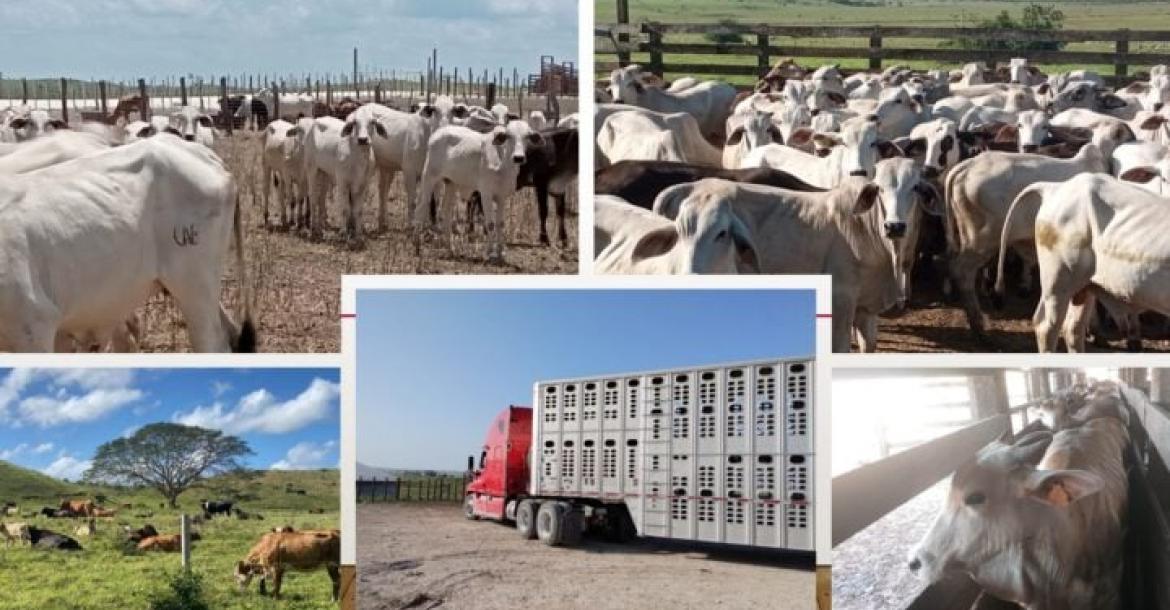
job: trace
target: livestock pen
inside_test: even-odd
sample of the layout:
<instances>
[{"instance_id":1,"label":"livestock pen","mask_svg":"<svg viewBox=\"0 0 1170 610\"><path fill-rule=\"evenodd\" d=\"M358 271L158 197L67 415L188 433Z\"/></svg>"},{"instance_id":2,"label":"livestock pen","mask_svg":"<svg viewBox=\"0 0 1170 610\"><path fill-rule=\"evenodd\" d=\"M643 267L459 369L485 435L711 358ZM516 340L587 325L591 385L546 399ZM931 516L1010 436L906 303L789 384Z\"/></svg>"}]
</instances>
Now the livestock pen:
<instances>
[{"instance_id":1,"label":"livestock pen","mask_svg":"<svg viewBox=\"0 0 1170 610\"><path fill-rule=\"evenodd\" d=\"M537 198L531 188L520 189L511 197L505 218L503 261L494 261L485 256L483 231L461 231L448 249L433 241L417 242L408 222L407 193L399 176L389 190L389 230L371 234L363 249L349 249L340 231L327 230L324 241L311 241L293 231L266 225L263 216L264 191L271 188L273 201L280 199L272 185L262 174L263 131L224 116L216 122L214 149L235 179L242 208L244 255L260 352L335 352L340 350L339 311L340 278L343 274L500 273L564 274L577 272L577 189L568 188L565 217L567 244L544 245L539 239ZM503 103L516 113L540 110L552 121L578 111L576 92L560 81L534 79L514 68L468 72L467 68L446 67L428 58L428 69L411 71L373 70L348 75L247 75L196 77L192 75L116 82L69 79L0 79L0 107L21 105L44 110L71 123L110 118L123 94L142 100L127 118L131 121L154 113L167 115L182 105L196 106L213 117L233 99L269 86L273 91L305 93L329 109L347 97L361 103L377 101L406 110L412 103L447 94L466 104ZM140 323L138 349L149 352L190 351L185 323L171 295L159 292L137 311ZM231 263L224 274L221 300L229 312L241 311L240 271ZM371 177L363 207L362 224L371 228L377 225L377 180ZM540 70L558 69L558 75L575 74L574 66L545 59ZM341 206L333 196L329 214L329 227L338 227ZM548 226L555 231L557 219L554 209ZM530 90L530 83L542 83L542 91Z\"/></svg>"},{"instance_id":2,"label":"livestock pen","mask_svg":"<svg viewBox=\"0 0 1170 610\"><path fill-rule=\"evenodd\" d=\"M1113 380L1121 383L1121 403L1128 413L1130 442L1123 459L1127 471L1128 507L1122 518L1124 559L1121 608L1170 609L1170 490L1165 457L1170 451L1170 370L1137 368L1089 369L1040 369L922 368L837 371L834 381L835 411L834 433L833 606L840 609L871 608L951 609L1017 607L997 600L966 576L955 575L925 587L907 567L909 552L947 501L948 475L969 461L976 452L1005 433L1016 433L1038 418L1044 401L1092 378ZM892 399L873 400L879 389ZM862 410L873 415L857 417Z\"/></svg>"}]
</instances>

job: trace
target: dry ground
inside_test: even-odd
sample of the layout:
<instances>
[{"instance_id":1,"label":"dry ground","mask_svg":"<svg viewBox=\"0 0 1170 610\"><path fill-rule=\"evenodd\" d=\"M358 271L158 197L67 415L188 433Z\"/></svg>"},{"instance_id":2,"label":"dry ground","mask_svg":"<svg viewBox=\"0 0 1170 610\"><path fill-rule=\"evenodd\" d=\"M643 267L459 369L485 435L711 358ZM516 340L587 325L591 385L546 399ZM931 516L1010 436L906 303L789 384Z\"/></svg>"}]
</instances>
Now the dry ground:
<instances>
[{"instance_id":1,"label":"dry ground","mask_svg":"<svg viewBox=\"0 0 1170 610\"><path fill-rule=\"evenodd\" d=\"M453 256L436 244L423 244L421 252L416 252L406 228L405 194L399 178L395 181L389 203L391 231L380 235L369 235L364 251L350 251L335 229L328 232L324 242L315 243L296 233L263 228L260 182L260 133L239 130L231 137L219 136L214 149L224 159L240 186L245 232L245 259L253 291L260 352L339 352L339 309L341 274L495 274L500 273L567 274L578 273L576 193L570 194L566 225L569 242L567 249L539 245L535 197L528 188L512 197L507 224L504 264L489 264L482 234L457 236ZM190 350L183 320L170 297L158 295L141 308L144 338L142 351L176 352ZM224 301L234 316L239 310L237 271L232 253L224 283ZM368 232L376 226L376 182L371 181L363 222ZM342 223L340 208L331 202L329 222L335 228ZM549 232L555 242L555 211L550 210ZM273 214L277 196L272 192Z\"/></svg>"},{"instance_id":2,"label":"dry ground","mask_svg":"<svg viewBox=\"0 0 1170 610\"><path fill-rule=\"evenodd\" d=\"M520 538L513 527L491 522L464 520L458 504L391 503L358 505L358 594L362 610L421 608L463 609L566 608L613 609L664 608L768 608L772 610L814 609L814 576L809 558L741 550L718 550L675 542L642 540L629 544L606 543L588 536L579 548L556 548Z\"/></svg>"}]
</instances>

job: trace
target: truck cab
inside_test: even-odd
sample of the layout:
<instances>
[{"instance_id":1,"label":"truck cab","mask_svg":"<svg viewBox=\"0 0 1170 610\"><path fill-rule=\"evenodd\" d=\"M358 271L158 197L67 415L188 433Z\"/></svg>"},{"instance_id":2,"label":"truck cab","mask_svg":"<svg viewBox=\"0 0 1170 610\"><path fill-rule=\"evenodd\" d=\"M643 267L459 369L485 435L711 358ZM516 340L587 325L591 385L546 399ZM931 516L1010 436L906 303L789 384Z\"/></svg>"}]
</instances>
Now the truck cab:
<instances>
[{"instance_id":1,"label":"truck cab","mask_svg":"<svg viewBox=\"0 0 1170 610\"><path fill-rule=\"evenodd\" d=\"M532 434L532 408L512 405L501 411L489 426L486 439L479 456L469 456L468 468L472 478L465 491L464 511L468 518L505 519L508 501L528 492L529 481L529 456Z\"/></svg>"}]
</instances>

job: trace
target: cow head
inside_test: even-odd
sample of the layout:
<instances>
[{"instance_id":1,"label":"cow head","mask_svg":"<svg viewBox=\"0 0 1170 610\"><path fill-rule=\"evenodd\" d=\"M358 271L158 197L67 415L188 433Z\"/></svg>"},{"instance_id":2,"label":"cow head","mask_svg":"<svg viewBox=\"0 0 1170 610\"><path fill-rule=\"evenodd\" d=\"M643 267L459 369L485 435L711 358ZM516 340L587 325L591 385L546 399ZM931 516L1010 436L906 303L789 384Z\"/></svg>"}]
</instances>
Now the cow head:
<instances>
[{"instance_id":1,"label":"cow head","mask_svg":"<svg viewBox=\"0 0 1170 610\"><path fill-rule=\"evenodd\" d=\"M180 135L184 140L195 141L200 134L208 138L212 133L212 122L210 116L191 106L184 106L170 116L170 124Z\"/></svg>"},{"instance_id":2,"label":"cow head","mask_svg":"<svg viewBox=\"0 0 1170 610\"><path fill-rule=\"evenodd\" d=\"M912 133L912 139L904 146L900 146L908 156L914 157L923 154L923 178L936 179L959 161L958 138L958 131L954 122L945 118L938 118L915 127Z\"/></svg>"},{"instance_id":3,"label":"cow head","mask_svg":"<svg viewBox=\"0 0 1170 610\"><path fill-rule=\"evenodd\" d=\"M375 105L365 105L358 108L347 116L345 124L342 130L342 136L351 139L359 146L369 146L373 137L388 138L388 133L385 127L379 120L375 112Z\"/></svg>"},{"instance_id":4,"label":"cow head","mask_svg":"<svg viewBox=\"0 0 1170 610\"><path fill-rule=\"evenodd\" d=\"M1025 587L1021 577L1025 574L1024 562L1037 561L1032 551L1044 553L1043 545L1052 543L1046 531L1067 522L1069 507L1100 490L1104 484L1100 476L1084 470L1038 470L1037 466L1053 438L1048 432L1033 432L1012 442L1002 439L987 446L953 474L946 501L929 531L909 556L908 567L925 581L934 582L950 572L967 572L981 585L1001 598L1019 600ZM1063 535L1085 535L1078 531L1065 531Z\"/></svg>"},{"instance_id":5,"label":"cow head","mask_svg":"<svg viewBox=\"0 0 1170 610\"><path fill-rule=\"evenodd\" d=\"M1034 153L1039 150L1039 146L1045 142L1049 132L1049 121L1046 113L1038 110L1031 110L1018 113L1015 128L1019 152Z\"/></svg>"},{"instance_id":6,"label":"cow head","mask_svg":"<svg viewBox=\"0 0 1170 610\"><path fill-rule=\"evenodd\" d=\"M716 179L706 179L694 183L678 185L665 190L657 197L653 209L658 214L674 220L674 224L649 232L640 239L633 252L633 259L638 260L671 254L669 273L680 274L706 273L711 274L760 273L760 264L754 239L746 224L737 216L732 206L739 184Z\"/></svg>"},{"instance_id":7,"label":"cow head","mask_svg":"<svg viewBox=\"0 0 1170 610\"><path fill-rule=\"evenodd\" d=\"M525 121L514 120L509 122L504 126L498 126L487 135L492 146L497 148L501 162L511 161L514 165L523 165L527 159L527 151L544 146L545 142L544 137L538 132L533 130Z\"/></svg>"},{"instance_id":8,"label":"cow head","mask_svg":"<svg viewBox=\"0 0 1170 610\"><path fill-rule=\"evenodd\" d=\"M857 117L843 121L839 134L817 133L812 138L817 148L831 148L839 145L842 151L840 171L845 175L869 177L873 175L874 166L879 159L902 155L902 151L891 142L878 138L878 119L874 114L867 117Z\"/></svg>"},{"instance_id":9,"label":"cow head","mask_svg":"<svg viewBox=\"0 0 1170 610\"><path fill-rule=\"evenodd\" d=\"M647 88L641 76L642 70L641 66L634 64L613 70L610 77L610 94L614 102L630 104L635 104L641 95Z\"/></svg>"},{"instance_id":10,"label":"cow head","mask_svg":"<svg viewBox=\"0 0 1170 610\"><path fill-rule=\"evenodd\" d=\"M16 134L18 141L24 141L48 134L60 129L67 129L68 125L64 121L51 118L47 111L41 110L29 110L22 115L11 119L7 124Z\"/></svg>"},{"instance_id":11,"label":"cow head","mask_svg":"<svg viewBox=\"0 0 1170 610\"><path fill-rule=\"evenodd\" d=\"M263 569L261 566L243 561L238 561L233 572L239 590L243 591L247 589L254 575L263 575Z\"/></svg>"},{"instance_id":12,"label":"cow head","mask_svg":"<svg viewBox=\"0 0 1170 610\"><path fill-rule=\"evenodd\" d=\"M734 146L746 141L746 149L750 151L756 148L773 142L780 143L784 141L779 129L773 122L773 113L758 110L754 110L746 114L734 115L728 119L728 133L726 144L730 146Z\"/></svg>"}]
</instances>

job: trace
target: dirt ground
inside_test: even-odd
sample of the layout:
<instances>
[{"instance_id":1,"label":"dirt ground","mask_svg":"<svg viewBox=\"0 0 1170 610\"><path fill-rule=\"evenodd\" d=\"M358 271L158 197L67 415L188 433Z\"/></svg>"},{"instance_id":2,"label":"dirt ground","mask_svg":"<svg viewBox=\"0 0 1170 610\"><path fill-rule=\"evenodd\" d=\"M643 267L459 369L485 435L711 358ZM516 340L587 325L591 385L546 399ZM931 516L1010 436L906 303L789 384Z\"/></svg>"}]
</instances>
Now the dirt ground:
<instances>
[{"instance_id":1,"label":"dirt ground","mask_svg":"<svg viewBox=\"0 0 1170 610\"><path fill-rule=\"evenodd\" d=\"M329 213L330 230L322 242L314 243L298 233L264 228L260 173L260 133L240 130L231 137L218 137L214 146L239 183L245 226L245 259L252 290L260 352L336 352L340 350L339 316L341 274L570 274L578 272L577 236L577 196L574 188L569 196L566 216L567 248L556 247L556 217L553 209L547 225L554 246L539 245L537 206L531 188L513 195L509 208L503 264L488 263L483 233L456 236L453 255L437 243L424 243L418 253L408 232L405 194L399 177L395 180L388 206L390 231L379 235L368 234L365 250L350 251L336 229L342 222L340 209L331 199ZM144 339L140 349L152 352L190 351L184 321L169 296L157 295L140 310ZM223 284L223 301L235 318L239 309L239 288L233 250ZM363 220L367 233L376 228L376 182L371 180ZM276 219L276 190L272 190L270 212Z\"/></svg>"},{"instance_id":2,"label":"dirt ground","mask_svg":"<svg viewBox=\"0 0 1170 610\"><path fill-rule=\"evenodd\" d=\"M815 579L810 556L746 550L722 550L671 541L643 540L628 544L607 543L588 535L580 548L556 548L520 538L511 525L464 519L457 503L377 503L358 506L358 604L363 610L420 608L475 609L555 608L626 609L651 608L767 608L771 610L813 610Z\"/></svg>"},{"instance_id":3,"label":"dirt ground","mask_svg":"<svg viewBox=\"0 0 1170 610\"><path fill-rule=\"evenodd\" d=\"M879 323L878 352L963 352L976 353L999 352L1036 353L1036 341L1031 321L1038 297L1008 294L1003 310L996 310L986 299L982 303L983 312L987 316L989 341L979 341L971 332L962 308L944 299L936 277L923 276L915 278L915 288L911 296L911 308L901 316L882 318ZM1170 336L1159 322L1147 321L1143 335L1143 349L1150 352L1170 352ZM1109 328L1105 333L1103 345L1087 345L1089 352L1125 351L1125 341Z\"/></svg>"}]
</instances>

